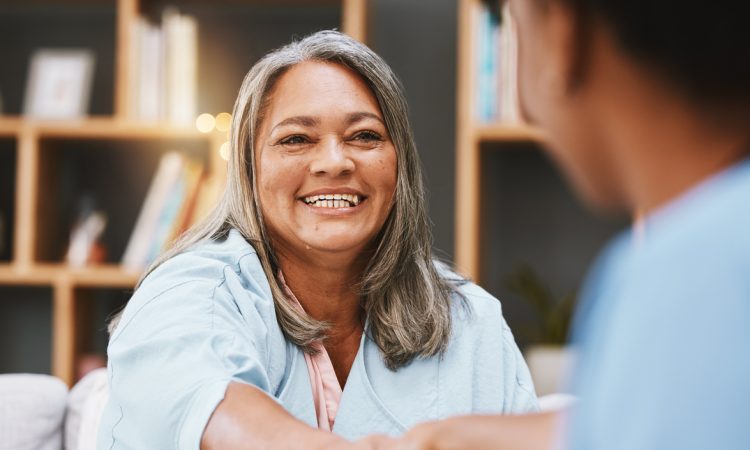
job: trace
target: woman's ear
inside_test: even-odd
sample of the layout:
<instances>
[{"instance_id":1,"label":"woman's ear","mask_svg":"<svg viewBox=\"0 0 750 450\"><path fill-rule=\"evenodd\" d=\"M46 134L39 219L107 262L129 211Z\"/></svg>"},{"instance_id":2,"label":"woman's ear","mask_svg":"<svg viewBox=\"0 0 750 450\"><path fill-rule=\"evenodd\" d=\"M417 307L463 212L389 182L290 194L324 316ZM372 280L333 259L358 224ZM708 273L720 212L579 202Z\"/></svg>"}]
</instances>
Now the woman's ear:
<instances>
[{"instance_id":1,"label":"woman's ear","mask_svg":"<svg viewBox=\"0 0 750 450\"><path fill-rule=\"evenodd\" d=\"M589 23L582 9L576 10L569 2L558 0L547 0L544 32L546 35L549 61L542 69L540 76L541 85L553 99L569 95L574 95L586 79L590 41L589 36Z\"/></svg>"}]
</instances>

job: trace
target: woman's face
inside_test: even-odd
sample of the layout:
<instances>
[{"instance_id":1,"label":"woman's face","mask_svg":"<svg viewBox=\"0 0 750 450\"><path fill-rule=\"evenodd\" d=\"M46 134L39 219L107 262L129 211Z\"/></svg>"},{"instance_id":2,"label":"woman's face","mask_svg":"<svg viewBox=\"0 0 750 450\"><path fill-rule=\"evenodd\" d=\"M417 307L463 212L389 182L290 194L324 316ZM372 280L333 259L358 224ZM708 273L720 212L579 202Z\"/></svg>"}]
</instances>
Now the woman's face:
<instances>
[{"instance_id":1,"label":"woman's face","mask_svg":"<svg viewBox=\"0 0 750 450\"><path fill-rule=\"evenodd\" d=\"M365 250L381 229L390 212L397 180L397 157L376 98L362 79L353 71L341 65L322 62L303 62L292 67L279 78L270 94L268 104L255 141L256 173L259 197L266 227L278 252L293 252L302 257L311 250L345 254L358 254Z\"/></svg>"},{"instance_id":2,"label":"woman's face","mask_svg":"<svg viewBox=\"0 0 750 450\"><path fill-rule=\"evenodd\" d=\"M589 48L581 48L579 40L580 31L572 10L564 0L509 0L512 14L517 24L519 47L519 93L522 111L527 120L540 126L545 132L550 152L584 199L595 206L607 209L617 208L620 201L617 186L616 166L601 135L600 117L595 105L606 100L601 98L602 84L589 70L594 58Z\"/></svg>"}]
</instances>

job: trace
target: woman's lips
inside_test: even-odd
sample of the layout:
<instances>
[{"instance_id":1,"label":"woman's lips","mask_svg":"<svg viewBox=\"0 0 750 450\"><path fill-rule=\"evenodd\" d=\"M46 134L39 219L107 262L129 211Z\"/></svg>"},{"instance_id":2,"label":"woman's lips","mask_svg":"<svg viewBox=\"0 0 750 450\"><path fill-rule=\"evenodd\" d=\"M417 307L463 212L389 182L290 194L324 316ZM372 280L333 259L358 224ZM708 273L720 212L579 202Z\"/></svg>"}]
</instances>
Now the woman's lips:
<instances>
[{"instance_id":1,"label":"woman's lips","mask_svg":"<svg viewBox=\"0 0 750 450\"><path fill-rule=\"evenodd\" d=\"M311 206L323 208L339 208L356 206L363 200L363 196L356 194L340 194L327 194L308 196L303 198L303 201L307 204Z\"/></svg>"},{"instance_id":2,"label":"woman's lips","mask_svg":"<svg viewBox=\"0 0 750 450\"><path fill-rule=\"evenodd\" d=\"M313 212L328 215L339 215L353 213L362 208L362 204L367 200L361 197L351 201L343 198L323 199L310 200L302 199L299 200L304 206Z\"/></svg>"}]
</instances>

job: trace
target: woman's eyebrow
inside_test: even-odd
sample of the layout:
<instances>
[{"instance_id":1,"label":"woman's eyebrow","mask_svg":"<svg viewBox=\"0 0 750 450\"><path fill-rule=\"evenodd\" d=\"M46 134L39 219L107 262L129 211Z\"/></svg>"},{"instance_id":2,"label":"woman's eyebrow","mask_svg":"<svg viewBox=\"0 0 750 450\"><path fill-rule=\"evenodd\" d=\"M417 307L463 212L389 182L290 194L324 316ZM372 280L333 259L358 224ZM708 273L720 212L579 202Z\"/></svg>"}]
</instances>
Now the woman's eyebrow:
<instances>
[{"instance_id":1,"label":"woman's eyebrow","mask_svg":"<svg viewBox=\"0 0 750 450\"><path fill-rule=\"evenodd\" d=\"M308 116L293 116L285 119L281 121L274 126L271 131L273 132L276 128L287 125L299 125L305 127L312 127L317 125L321 122L316 118Z\"/></svg>"},{"instance_id":2,"label":"woman's eyebrow","mask_svg":"<svg viewBox=\"0 0 750 450\"><path fill-rule=\"evenodd\" d=\"M385 126L385 124L381 118L377 115L373 113L369 112L364 112L360 112L350 113L347 117L346 121L347 125L351 125L361 121L365 119L370 118L374 119L378 121Z\"/></svg>"},{"instance_id":3,"label":"woman's eyebrow","mask_svg":"<svg viewBox=\"0 0 750 450\"><path fill-rule=\"evenodd\" d=\"M320 120L311 116L294 116L285 119L276 124L271 130L271 132L280 127L288 125L299 125L305 127L313 127L320 124ZM356 123L369 118L374 119L385 125L382 119L376 114L369 112L361 111L363 112L357 112L351 113L346 116L346 121L348 127Z\"/></svg>"}]
</instances>

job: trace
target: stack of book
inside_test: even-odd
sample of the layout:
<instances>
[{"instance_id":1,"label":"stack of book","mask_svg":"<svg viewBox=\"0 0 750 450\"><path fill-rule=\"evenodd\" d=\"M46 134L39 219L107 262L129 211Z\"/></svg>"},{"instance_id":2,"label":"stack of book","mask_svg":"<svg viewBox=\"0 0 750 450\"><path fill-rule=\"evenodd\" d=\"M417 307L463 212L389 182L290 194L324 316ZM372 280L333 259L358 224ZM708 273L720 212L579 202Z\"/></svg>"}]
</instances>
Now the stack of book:
<instances>
[{"instance_id":1,"label":"stack of book","mask_svg":"<svg viewBox=\"0 0 750 450\"><path fill-rule=\"evenodd\" d=\"M515 27L506 2L505 6L502 10L498 7L499 2L480 2L477 32L477 93L477 118L482 122L502 122L511 123L520 121L520 112L518 100L517 77L518 45Z\"/></svg>"},{"instance_id":2,"label":"stack of book","mask_svg":"<svg viewBox=\"0 0 750 450\"><path fill-rule=\"evenodd\" d=\"M166 153L161 159L139 214L122 259L123 266L130 270L141 271L154 261L163 249L181 235L193 221L204 178L204 164L175 151Z\"/></svg>"},{"instance_id":3,"label":"stack of book","mask_svg":"<svg viewBox=\"0 0 750 450\"><path fill-rule=\"evenodd\" d=\"M180 14L175 8L166 8L162 15L161 25L153 23L144 17L137 18L133 25L133 40L131 60L131 78L135 84L131 92L131 115L134 119L147 122L166 122L179 126L191 126L195 120L197 107L197 81L198 51L197 22L195 18Z\"/></svg>"}]
</instances>

